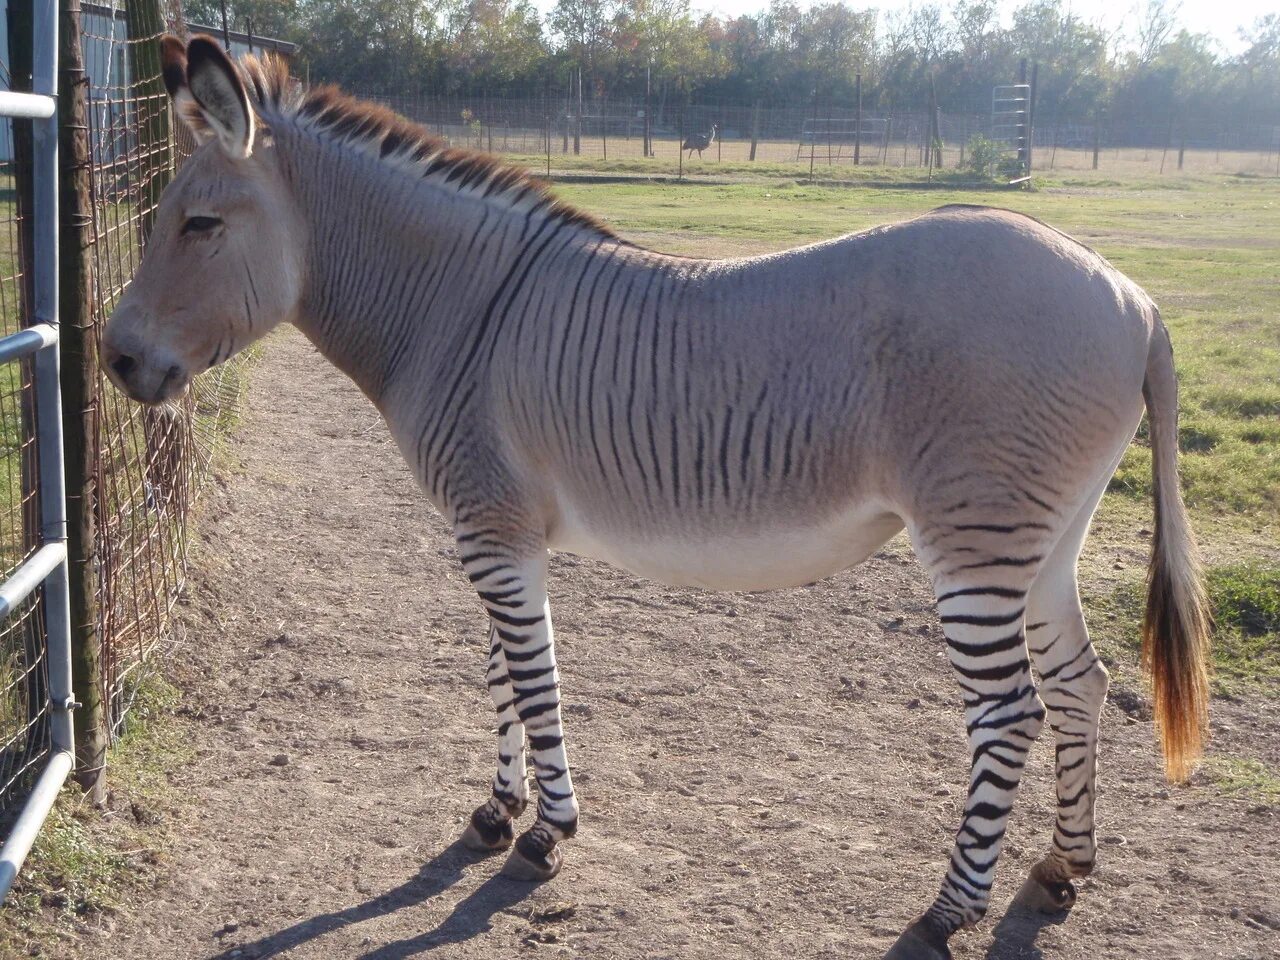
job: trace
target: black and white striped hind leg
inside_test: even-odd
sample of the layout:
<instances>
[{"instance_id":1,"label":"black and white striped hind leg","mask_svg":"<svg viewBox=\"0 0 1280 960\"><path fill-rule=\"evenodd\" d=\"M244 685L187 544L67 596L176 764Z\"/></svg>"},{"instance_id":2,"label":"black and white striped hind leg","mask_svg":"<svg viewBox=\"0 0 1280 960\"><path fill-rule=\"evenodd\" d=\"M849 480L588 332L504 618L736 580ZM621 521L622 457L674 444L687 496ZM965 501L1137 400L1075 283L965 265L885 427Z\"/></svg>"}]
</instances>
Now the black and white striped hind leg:
<instances>
[{"instance_id":1,"label":"black and white striped hind leg","mask_svg":"<svg viewBox=\"0 0 1280 960\"><path fill-rule=\"evenodd\" d=\"M483 849L499 849L511 843L511 820L521 812L527 797L524 772L523 741L526 734L538 791L537 817L531 828L517 837L503 873L522 880L546 880L558 873L563 857L557 845L575 834L578 821L578 806L568 767L561 720L558 675L546 589L547 556L545 550L521 551L501 546L489 536L480 537L459 530L458 540L462 562L492 621L488 680L499 712L499 769L495 776L493 796L474 813L463 841Z\"/></svg>"},{"instance_id":2,"label":"black and white striped hind leg","mask_svg":"<svg viewBox=\"0 0 1280 960\"><path fill-rule=\"evenodd\" d=\"M1077 586L1077 563L1094 508L1092 501L1073 523L1045 563L1028 596L1027 629L1028 648L1040 680L1040 694L1048 712L1048 722L1054 734L1057 818L1049 854L1036 864L1016 898L1021 905L1044 912L1058 912L1073 907L1077 894L1071 881L1087 876L1093 869L1096 855L1095 824L1096 767L1099 724L1108 686L1108 674L1093 647L1084 620Z\"/></svg>"},{"instance_id":3,"label":"black and white striped hind leg","mask_svg":"<svg viewBox=\"0 0 1280 960\"><path fill-rule=\"evenodd\" d=\"M917 550L931 573L949 656L962 690L971 760L969 793L944 879L934 904L905 930L885 960L943 960L951 955L946 943L955 930L978 923L987 911L997 863L1029 748L1041 730L1046 711L1033 683L1023 630L1027 593L1042 560L1040 524L1030 524L1025 535L1000 544L960 538L935 538L923 549L916 535ZM990 532L1014 530L1013 526L984 525Z\"/></svg>"}]
</instances>

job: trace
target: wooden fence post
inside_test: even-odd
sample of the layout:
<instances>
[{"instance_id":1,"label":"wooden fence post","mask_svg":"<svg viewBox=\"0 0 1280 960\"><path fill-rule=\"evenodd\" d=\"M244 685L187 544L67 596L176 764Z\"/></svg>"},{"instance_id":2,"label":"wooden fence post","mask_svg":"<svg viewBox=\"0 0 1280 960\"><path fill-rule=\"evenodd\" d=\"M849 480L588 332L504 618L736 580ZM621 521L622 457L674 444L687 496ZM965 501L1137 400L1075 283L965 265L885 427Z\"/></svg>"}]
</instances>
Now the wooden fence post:
<instances>
[{"instance_id":1,"label":"wooden fence post","mask_svg":"<svg viewBox=\"0 0 1280 960\"><path fill-rule=\"evenodd\" d=\"M754 102L752 110L751 121L751 138L749 160L753 162L756 160L759 137L760 116L761 106L761 101L758 97Z\"/></svg>"},{"instance_id":2,"label":"wooden fence post","mask_svg":"<svg viewBox=\"0 0 1280 960\"><path fill-rule=\"evenodd\" d=\"M860 159L861 137L863 117L862 86L861 72L856 74L856 110L854 156L854 166L860 165Z\"/></svg>"},{"instance_id":3,"label":"wooden fence post","mask_svg":"<svg viewBox=\"0 0 1280 960\"><path fill-rule=\"evenodd\" d=\"M75 711L76 779L96 803L105 797L105 762L108 739L93 564L95 544L93 463L98 449L95 428L98 376L93 345L92 208L90 202L90 157L87 102L88 81L82 54L79 0L60 0L58 103L60 167L59 200L59 316L65 453L73 690L80 707Z\"/></svg>"}]
</instances>

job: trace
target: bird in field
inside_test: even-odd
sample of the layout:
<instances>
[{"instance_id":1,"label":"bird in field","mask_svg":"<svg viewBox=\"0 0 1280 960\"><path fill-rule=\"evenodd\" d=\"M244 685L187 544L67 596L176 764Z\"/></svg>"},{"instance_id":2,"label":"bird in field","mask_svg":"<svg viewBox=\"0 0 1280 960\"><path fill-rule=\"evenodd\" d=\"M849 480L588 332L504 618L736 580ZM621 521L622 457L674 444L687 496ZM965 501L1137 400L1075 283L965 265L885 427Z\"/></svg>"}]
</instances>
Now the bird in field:
<instances>
[{"instance_id":1,"label":"bird in field","mask_svg":"<svg viewBox=\"0 0 1280 960\"><path fill-rule=\"evenodd\" d=\"M699 154L700 159L704 150L709 148L716 138L718 127L713 123L707 133L695 133L686 138L681 149L688 150L690 157L695 149Z\"/></svg>"}]
</instances>

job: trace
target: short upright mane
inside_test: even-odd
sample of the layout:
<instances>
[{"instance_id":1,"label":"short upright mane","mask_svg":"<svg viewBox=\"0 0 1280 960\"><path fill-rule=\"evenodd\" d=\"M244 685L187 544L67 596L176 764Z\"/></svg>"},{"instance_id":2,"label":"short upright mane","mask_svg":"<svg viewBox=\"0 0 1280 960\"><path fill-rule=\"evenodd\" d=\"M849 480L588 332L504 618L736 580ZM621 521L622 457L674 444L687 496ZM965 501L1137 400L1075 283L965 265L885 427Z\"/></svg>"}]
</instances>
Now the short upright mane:
<instances>
[{"instance_id":1,"label":"short upright mane","mask_svg":"<svg viewBox=\"0 0 1280 960\"><path fill-rule=\"evenodd\" d=\"M398 167L462 190L503 199L520 210L541 210L546 216L612 237L614 231L594 217L554 197L545 185L523 170L480 151L458 148L386 107L349 96L333 86L306 88L290 78L286 61L271 52L262 56L246 55L239 62L250 98L266 124L284 119L315 130Z\"/></svg>"}]
</instances>

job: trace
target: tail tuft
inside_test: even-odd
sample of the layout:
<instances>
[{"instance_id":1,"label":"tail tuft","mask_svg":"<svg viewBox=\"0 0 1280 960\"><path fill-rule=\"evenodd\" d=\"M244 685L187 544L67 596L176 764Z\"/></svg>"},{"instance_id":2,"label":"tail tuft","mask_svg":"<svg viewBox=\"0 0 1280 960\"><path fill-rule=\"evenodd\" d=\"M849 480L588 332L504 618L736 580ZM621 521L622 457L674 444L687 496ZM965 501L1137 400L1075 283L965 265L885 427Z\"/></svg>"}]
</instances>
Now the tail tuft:
<instances>
[{"instance_id":1,"label":"tail tuft","mask_svg":"<svg viewBox=\"0 0 1280 960\"><path fill-rule=\"evenodd\" d=\"M1157 317L1148 359L1144 396L1149 416L1152 453L1155 520L1146 609L1142 629L1142 664L1152 684L1155 722L1163 748L1167 776L1176 783L1187 780L1203 752L1203 739L1208 717L1209 685L1208 658L1212 623L1199 555L1178 485L1177 388L1168 333Z\"/></svg>"}]
</instances>

